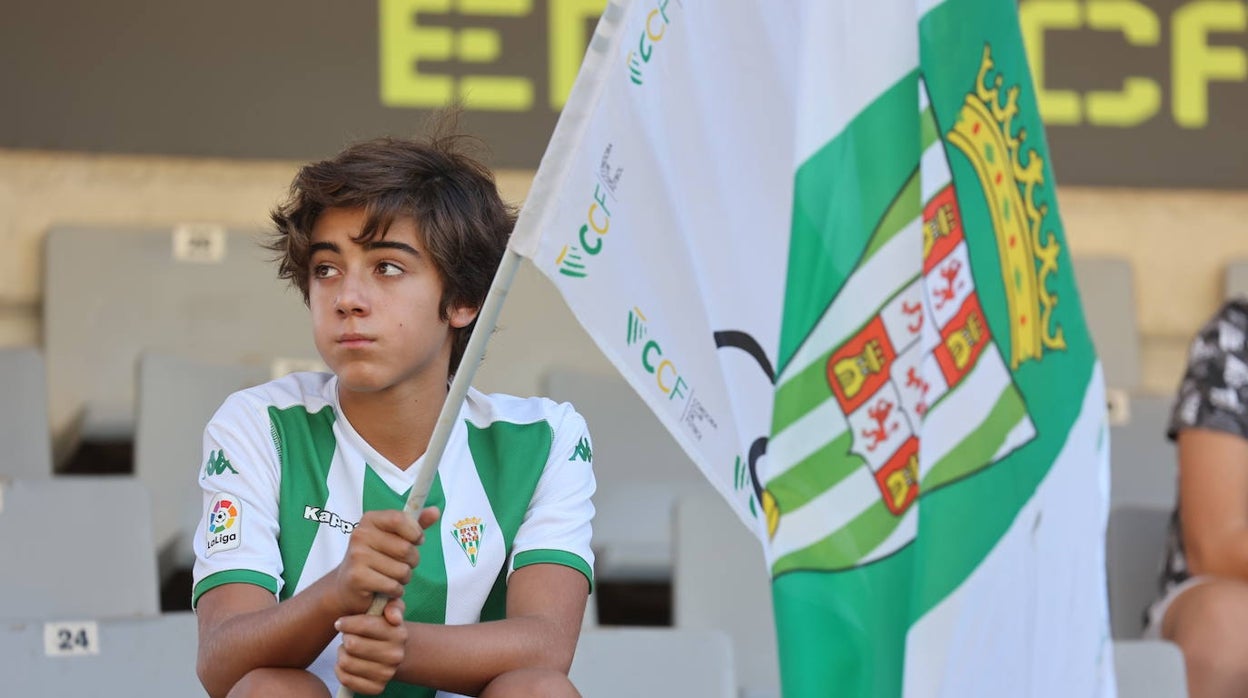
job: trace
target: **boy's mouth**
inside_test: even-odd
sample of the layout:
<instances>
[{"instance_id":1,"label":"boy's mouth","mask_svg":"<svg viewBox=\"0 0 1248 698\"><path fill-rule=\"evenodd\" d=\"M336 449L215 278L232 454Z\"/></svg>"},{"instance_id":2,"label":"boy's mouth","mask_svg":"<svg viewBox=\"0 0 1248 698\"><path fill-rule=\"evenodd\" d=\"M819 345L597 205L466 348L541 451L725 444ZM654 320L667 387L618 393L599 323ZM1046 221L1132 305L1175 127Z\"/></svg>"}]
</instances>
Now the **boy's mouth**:
<instances>
[{"instance_id":1,"label":"boy's mouth","mask_svg":"<svg viewBox=\"0 0 1248 698\"><path fill-rule=\"evenodd\" d=\"M339 336L336 341L339 345L350 348L366 346L374 342L376 339L370 336L356 333L348 333Z\"/></svg>"}]
</instances>

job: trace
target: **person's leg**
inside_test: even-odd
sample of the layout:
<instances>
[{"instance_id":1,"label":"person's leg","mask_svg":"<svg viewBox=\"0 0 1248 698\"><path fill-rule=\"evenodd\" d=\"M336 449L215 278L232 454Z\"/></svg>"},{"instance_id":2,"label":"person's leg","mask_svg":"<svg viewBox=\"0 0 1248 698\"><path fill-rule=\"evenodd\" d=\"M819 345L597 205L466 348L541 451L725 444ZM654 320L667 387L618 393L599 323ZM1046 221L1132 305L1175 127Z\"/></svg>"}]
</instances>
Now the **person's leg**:
<instances>
[{"instance_id":1,"label":"person's leg","mask_svg":"<svg viewBox=\"0 0 1248 698\"><path fill-rule=\"evenodd\" d=\"M489 683L481 694L480 698L580 698L580 694L570 681L566 675L556 671L544 669L522 669L502 674Z\"/></svg>"},{"instance_id":2,"label":"person's leg","mask_svg":"<svg viewBox=\"0 0 1248 698\"><path fill-rule=\"evenodd\" d=\"M1185 590L1172 601L1165 614L1161 630L1162 637L1177 644L1184 654L1190 698L1220 698L1234 696L1248 696L1248 583L1226 579L1213 579Z\"/></svg>"},{"instance_id":3,"label":"person's leg","mask_svg":"<svg viewBox=\"0 0 1248 698\"><path fill-rule=\"evenodd\" d=\"M227 698L330 698L329 690L319 678L305 670L280 668L262 668L253 670L245 675L227 694Z\"/></svg>"}]
</instances>

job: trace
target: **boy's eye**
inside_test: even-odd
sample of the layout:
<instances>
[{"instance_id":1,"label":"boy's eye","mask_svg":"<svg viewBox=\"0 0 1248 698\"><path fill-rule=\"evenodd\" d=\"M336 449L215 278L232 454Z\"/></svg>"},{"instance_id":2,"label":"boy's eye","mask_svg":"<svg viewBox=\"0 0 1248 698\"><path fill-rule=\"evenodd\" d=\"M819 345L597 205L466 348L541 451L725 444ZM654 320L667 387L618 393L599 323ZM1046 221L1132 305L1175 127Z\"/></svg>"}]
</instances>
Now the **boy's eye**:
<instances>
[{"instance_id":1,"label":"boy's eye","mask_svg":"<svg viewBox=\"0 0 1248 698\"><path fill-rule=\"evenodd\" d=\"M377 265L377 271L384 276L395 276L403 273L402 268L391 262L382 262Z\"/></svg>"},{"instance_id":2,"label":"boy's eye","mask_svg":"<svg viewBox=\"0 0 1248 698\"><path fill-rule=\"evenodd\" d=\"M327 264L317 264L313 266L312 273L315 278L327 278L337 274L337 270L333 267Z\"/></svg>"}]
</instances>

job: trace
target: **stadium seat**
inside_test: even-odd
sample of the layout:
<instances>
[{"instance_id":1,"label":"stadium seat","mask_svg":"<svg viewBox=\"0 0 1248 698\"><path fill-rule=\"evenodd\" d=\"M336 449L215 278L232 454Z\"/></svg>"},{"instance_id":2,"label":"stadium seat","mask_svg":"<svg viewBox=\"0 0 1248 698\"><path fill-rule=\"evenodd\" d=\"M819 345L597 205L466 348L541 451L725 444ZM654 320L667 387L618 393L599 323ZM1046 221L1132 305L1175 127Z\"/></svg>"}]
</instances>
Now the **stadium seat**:
<instances>
[{"instance_id":1,"label":"stadium seat","mask_svg":"<svg viewBox=\"0 0 1248 698\"><path fill-rule=\"evenodd\" d=\"M138 388L138 419L135 443L135 475L152 493L153 535L163 577L176 568L190 565L195 560L189 537L200 519L203 504L196 474L203 468L203 429L230 393L267 381L271 373L267 367L210 363L171 355L144 353L140 361Z\"/></svg>"},{"instance_id":2,"label":"stadium seat","mask_svg":"<svg viewBox=\"0 0 1248 698\"><path fill-rule=\"evenodd\" d=\"M141 351L157 351L217 362L266 363L276 358L315 359L308 312L298 293L277 279L270 253L260 247L257 236L240 231L155 228L125 229L54 227L46 238L43 312L53 436L61 442L72 440L77 429L86 440L127 440L134 437L137 362Z\"/></svg>"},{"instance_id":3,"label":"stadium seat","mask_svg":"<svg viewBox=\"0 0 1248 698\"><path fill-rule=\"evenodd\" d=\"M1114 655L1119 698L1186 698L1187 692L1184 660L1179 648L1172 643L1161 641L1135 640L1119 640L1114 642Z\"/></svg>"},{"instance_id":4,"label":"stadium seat","mask_svg":"<svg viewBox=\"0 0 1248 698\"><path fill-rule=\"evenodd\" d=\"M1144 615L1148 607L1159 596L1159 581L1164 561L1165 546L1171 512L1170 508L1125 505L1112 508L1108 524L1106 544L1107 578L1112 635L1116 639L1136 639L1141 637L1144 627Z\"/></svg>"},{"instance_id":5,"label":"stadium seat","mask_svg":"<svg viewBox=\"0 0 1248 698\"><path fill-rule=\"evenodd\" d=\"M721 630L732 640L741 698L780 697L780 685L777 645L769 575L761 543L738 518L723 499L714 493L682 496L677 503L675 521L675 564L673 576L673 623L676 628L691 630Z\"/></svg>"},{"instance_id":6,"label":"stadium seat","mask_svg":"<svg viewBox=\"0 0 1248 698\"><path fill-rule=\"evenodd\" d=\"M1177 458L1174 445L1165 437L1174 397L1132 394L1127 401L1126 423L1111 427L1110 455L1111 459L1111 506L1133 505L1167 509L1175 505L1177 489Z\"/></svg>"},{"instance_id":7,"label":"stadium seat","mask_svg":"<svg viewBox=\"0 0 1248 698\"><path fill-rule=\"evenodd\" d=\"M29 478L50 476L52 472L51 442L48 413L46 378L42 357L36 349L27 347L0 349L0 424L0 444L5 445L0 457L0 477Z\"/></svg>"},{"instance_id":8,"label":"stadium seat","mask_svg":"<svg viewBox=\"0 0 1248 698\"><path fill-rule=\"evenodd\" d=\"M158 614L159 610L155 556L153 550L149 496L142 483L130 477L63 476L56 478L0 481L0 558L3 562L0 577L0 620L26 620L100 618Z\"/></svg>"},{"instance_id":9,"label":"stadium seat","mask_svg":"<svg viewBox=\"0 0 1248 698\"><path fill-rule=\"evenodd\" d=\"M1228 299L1235 297L1248 297L1248 260L1239 260L1228 264L1226 269L1224 285L1224 296Z\"/></svg>"},{"instance_id":10,"label":"stadium seat","mask_svg":"<svg viewBox=\"0 0 1248 698\"><path fill-rule=\"evenodd\" d=\"M689 493L714 492L713 488L641 399L619 376L557 370L546 376L545 393L554 400L571 402L588 423L594 446L594 467L598 485L595 497L594 540L597 578L606 581L669 581L673 562L671 524L673 507L678 496Z\"/></svg>"},{"instance_id":11,"label":"stadium seat","mask_svg":"<svg viewBox=\"0 0 1248 698\"><path fill-rule=\"evenodd\" d=\"M729 639L721 632L684 630L668 628L618 628L588 630L581 634L569 676L582 695L594 698L635 698L642 695L651 698L733 698L737 696L732 651Z\"/></svg>"},{"instance_id":12,"label":"stadium seat","mask_svg":"<svg viewBox=\"0 0 1248 698\"><path fill-rule=\"evenodd\" d=\"M3 678L3 694L7 696L90 696L94 698L153 698L206 696L196 675L197 630L195 617L190 611L142 618L95 620L85 616L65 622L0 622L0 674Z\"/></svg>"},{"instance_id":13,"label":"stadium seat","mask_svg":"<svg viewBox=\"0 0 1248 698\"><path fill-rule=\"evenodd\" d=\"M1099 357L1103 363L1107 388L1114 390L1135 391L1141 386L1140 345L1132 270L1128 260L1115 258L1074 258L1074 267L1084 314Z\"/></svg>"}]
</instances>

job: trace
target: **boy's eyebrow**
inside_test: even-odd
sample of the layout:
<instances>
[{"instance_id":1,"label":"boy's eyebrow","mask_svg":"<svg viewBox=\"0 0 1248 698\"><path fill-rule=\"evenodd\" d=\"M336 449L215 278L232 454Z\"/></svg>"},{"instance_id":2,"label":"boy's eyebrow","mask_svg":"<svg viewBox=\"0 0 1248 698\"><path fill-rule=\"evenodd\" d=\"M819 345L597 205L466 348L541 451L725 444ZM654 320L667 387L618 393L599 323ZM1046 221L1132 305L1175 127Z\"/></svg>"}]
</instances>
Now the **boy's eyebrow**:
<instances>
[{"instance_id":1,"label":"boy's eyebrow","mask_svg":"<svg viewBox=\"0 0 1248 698\"><path fill-rule=\"evenodd\" d=\"M366 250L381 249L393 249L406 252L416 257L421 256L418 250L411 246L403 242L387 240L370 240L363 245Z\"/></svg>"},{"instance_id":2,"label":"boy's eyebrow","mask_svg":"<svg viewBox=\"0 0 1248 698\"><path fill-rule=\"evenodd\" d=\"M375 240L364 243L363 247L367 250L380 249L394 249L406 252L417 257L421 256L418 250L411 246L403 242L384 240ZM341 251L338 245L333 242L314 242L309 245L309 254L319 251L326 251L334 253L340 253Z\"/></svg>"}]
</instances>

